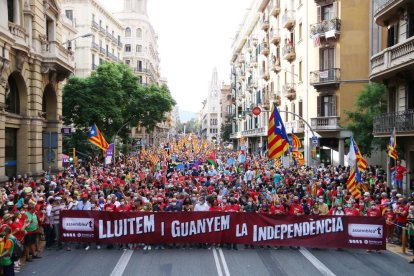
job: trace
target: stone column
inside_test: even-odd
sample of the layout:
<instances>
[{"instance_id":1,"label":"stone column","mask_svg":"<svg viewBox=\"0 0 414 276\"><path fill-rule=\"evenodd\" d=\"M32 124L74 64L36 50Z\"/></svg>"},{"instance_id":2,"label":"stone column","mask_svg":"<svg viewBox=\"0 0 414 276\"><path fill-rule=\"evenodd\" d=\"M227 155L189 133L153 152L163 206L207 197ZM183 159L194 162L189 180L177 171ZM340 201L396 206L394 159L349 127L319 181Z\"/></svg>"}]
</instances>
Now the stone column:
<instances>
[{"instance_id":1,"label":"stone column","mask_svg":"<svg viewBox=\"0 0 414 276\"><path fill-rule=\"evenodd\" d=\"M339 160L339 165L344 166L344 140L343 138L339 138L338 141Z\"/></svg>"},{"instance_id":2,"label":"stone column","mask_svg":"<svg viewBox=\"0 0 414 276\"><path fill-rule=\"evenodd\" d=\"M21 19L20 21L21 15L20 17L21 9L20 0L14 0L14 9L13 13L14 11L13 17L14 15L14 23L18 25L21 25Z\"/></svg>"}]
</instances>

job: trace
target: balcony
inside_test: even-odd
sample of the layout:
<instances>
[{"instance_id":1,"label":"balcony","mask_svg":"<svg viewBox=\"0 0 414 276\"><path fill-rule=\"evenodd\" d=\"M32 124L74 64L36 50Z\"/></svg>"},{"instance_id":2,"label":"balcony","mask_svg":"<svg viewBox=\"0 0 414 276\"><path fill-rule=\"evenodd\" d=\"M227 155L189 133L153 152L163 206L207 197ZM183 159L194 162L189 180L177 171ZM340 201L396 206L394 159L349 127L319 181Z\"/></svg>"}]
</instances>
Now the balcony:
<instances>
[{"instance_id":1,"label":"balcony","mask_svg":"<svg viewBox=\"0 0 414 276\"><path fill-rule=\"evenodd\" d=\"M395 18L399 18L403 12L405 7L411 2L413 1L409 0L376 0L374 6L374 19L376 23L377 24L384 27L388 25L390 21L391 20Z\"/></svg>"},{"instance_id":2,"label":"balcony","mask_svg":"<svg viewBox=\"0 0 414 276\"><path fill-rule=\"evenodd\" d=\"M105 55L106 53L106 52L105 48L101 47L100 48L100 53Z\"/></svg>"},{"instance_id":3,"label":"balcony","mask_svg":"<svg viewBox=\"0 0 414 276\"><path fill-rule=\"evenodd\" d=\"M396 112L390 113L385 113L378 116L374 118L373 127L373 132L374 136L389 136L395 126L395 128L397 133L402 135L403 134L414 134L414 110L407 110L405 111Z\"/></svg>"},{"instance_id":4,"label":"balcony","mask_svg":"<svg viewBox=\"0 0 414 276\"><path fill-rule=\"evenodd\" d=\"M294 27L295 23L295 11L293 10L287 10L283 15L282 20L282 24L283 28L285 28L289 30Z\"/></svg>"},{"instance_id":5,"label":"balcony","mask_svg":"<svg viewBox=\"0 0 414 276\"><path fill-rule=\"evenodd\" d=\"M310 26L310 32L311 38L314 37L319 36L319 38L324 38L327 40L330 38L336 39L340 35L341 25L341 20L336 18L337 19L325 20L319 23L314 24Z\"/></svg>"},{"instance_id":6,"label":"balcony","mask_svg":"<svg viewBox=\"0 0 414 276\"><path fill-rule=\"evenodd\" d=\"M283 95L291 101L295 99L296 99L296 85L293 83L288 83L284 85L283 86Z\"/></svg>"},{"instance_id":7,"label":"balcony","mask_svg":"<svg viewBox=\"0 0 414 276\"><path fill-rule=\"evenodd\" d=\"M371 72L370 77L372 81L379 82L386 78L395 74L399 71L403 71L410 67L411 69L414 65L414 37L412 37L407 40L403 42L393 46L385 49L381 52L371 57Z\"/></svg>"},{"instance_id":8,"label":"balcony","mask_svg":"<svg viewBox=\"0 0 414 276\"><path fill-rule=\"evenodd\" d=\"M267 136L267 128L262 127L260 128L254 129L242 131L241 134L244 137L254 137Z\"/></svg>"},{"instance_id":9,"label":"balcony","mask_svg":"<svg viewBox=\"0 0 414 276\"><path fill-rule=\"evenodd\" d=\"M266 81L268 81L270 79L270 75L268 70L264 70L263 72L262 70L262 78Z\"/></svg>"},{"instance_id":10,"label":"balcony","mask_svg":"<svg viewBox=\"0 0 414 276\"><path fill-rule=\"evenodd\" d=\"M282 49L283 59L288 60L286 61L292 62L296 57L295 48L294 46L290 44L286 44Z\"/></svg>"},{"instance_id":11,"label":"balcony","mask_svg":"<svg viewBox=\"0 0 414 276\"><path fill-rule=\"evenodd\" d=\"M25 28L19 25L12 22L8 22L8 25L10 33L12 34L16 42L17 43L26 47L27 47L27 39L28 35L26 33Z\"/></svg>"},{"instance_id":12,"label":"balcony","mask_svg":"<svg viewBox=\"0 0 414 276\"><path fill-rule=\"evenodd\" d=\"M98 44L94 42L92 42L91 47L93 50L99 51L100 49L100 48Z\"/></svg>"},{"instance_id":13,"label":"balcony","mask_svg":"<svg viewBox=\"0 0 414 276\"><path fill-rule=\"evenodd\" d=\"M305 128L305 125L303 121L301 120L292 120L294 121L289 121L285 123L285 128L288 130L294 130L294 133L303 133Z\"/></svg>"},{"instance_id":14,"label":"balcony","mask_svg":"<svg viewBox=\"0 0 414 276\"><path fill-rule=\"evenodd\" d=\"M317 89L321 87L329 86L333 86L338 87L340 83L340 68L329 68L331 69L312 71L314 72L310 72L310 84L316 88L314 89Z\"/></svg>"},{"instance_id":15,"label":"balcony","mask_svg":"<svg viewBox=\"0 0 414 276\"><path fill-rule=\"evenodd\" d=\"M272 59L272 68L271 66L272 72L273 70L276 74L280 72L281 71L280 60L279 58L274 57L274 59Z\"/></svg>"},{"instance_id":16,"label":"balcony","mask_svg":"<svg viewBox=\"0 0 414 276\"><path fill-rule=\"evenodd\" d=\"M58 79L63 79L69 76L73 72L74 68L74 61L73 52L65 48L60 42L54 41L47 41L46 37L42 35L39 36L42 46L42 73L47 73L51 70L55 70L58 74Z\"/></svg>"},{"instance_id":17,"label":"balcony","mask_svg":"<svg viewBox=\"0 0 414 276\"><path fill-rule=\"evenodd\" d=\"M234 132L230 134L230 139L240 139L241 137L241 132Z\"/></svg>"},{"instance_id":18,"label":"balcony","mask_svg":"<svg viewBox=\"0 0 414 276\"><path fill-rule=\"evenodd\" d=\"M278 45L280 42L281 38L280 33L278 29L272 29L270 33L270 43L275 44L273 45Z\"/></svg>"},{"instance_id":19,"label":"balcony","mask_svg":"<svg viewBox=\"0 0 414 276\"><path fill-rule=\"evenodd\" d=\"M267 32L268 28L269 30L270 25L269 20L265 20L263 21L262 22L261 29L266 32Z\"/></svg>"},{"instance_id":20,"label":"balcony","mask_svg":"<svg viewBox=\"0 0 414 276\"><path fill-rule=\"evenodd\" d=\"M277 17L280 13L280 0L271 0L268 5L269 5L269 12L271 16Z\"/></svg>"},{"instance_id":21,"label":"balcony","mask_svg":"<svg viewBox=\"0 0 414 276\"><path fill-rule=\"evenodd\" d=\"M337 131L342 129L339 124L339 117L335 116L330 116L328 117L323 117L311 118L311 124L312 128L316 131Z\"/></svg>"},{"instance_id":22,"label":"balcony","mask_svg":"<svg viewBox=\"0 0 414 276\"><path fill-rule=\"evenodd\" d=\"M239 57L239 61L240 63L244 63L245 62L245 58L244 54L241 54Z\"/></svg>"},{"instance_id":23,"label":"balcony","mask_svg":"<svg viewBox=\"0 0 414 276\"><path fill-rule=\"evenodd\" d=\"M269 46L267 41L263 41L261 44L261 54L265 56L268 56L270 52Z\"/></svg>"},{"instance_id":24,"label":"balcony","mask_svg":"<svg viewBox=\"0 0 414 276\"><path fill-rule=\"evenodd\" d=\"M92 27L92 28L96 29L98 32L100 29L99 24L93 20L92 21L91 25Z\"/></svg>"},{"instance_id":25,"label":"balcony","mask_svg":"<svg viewBox=\"0 0 414 276\"><path fill-rule=\"evenodd\" d=\"M275 99L274 101L277 106L280 106L282 101L281 102L281 98L278 94L277 96L276 94Z\"/></svg>"},{"instance_id":26,"label":"balcony","mask_svg":"<svg viewBox=\"0 0 414 276\"><path fill-rule=\"evenodd\" d=\"M100 26L99 31L100 33L105 34L106 34L106 29L104 27Z\"/></svg>"}]
</instances>

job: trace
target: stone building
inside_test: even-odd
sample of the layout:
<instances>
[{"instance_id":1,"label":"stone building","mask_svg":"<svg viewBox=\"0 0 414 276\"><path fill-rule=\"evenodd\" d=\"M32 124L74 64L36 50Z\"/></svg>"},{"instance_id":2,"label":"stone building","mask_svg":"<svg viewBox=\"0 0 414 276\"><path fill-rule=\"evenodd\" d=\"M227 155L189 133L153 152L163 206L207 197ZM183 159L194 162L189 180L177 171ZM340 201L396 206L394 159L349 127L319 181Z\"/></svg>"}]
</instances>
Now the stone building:
<instances>
[{"instance_id":1,"label":"stone building","mask_svg":"<svg viewBox=\"0 0 414 276\"><path fill-rule=\"evenodd\" d=\"M62 92L63 82L74 70L73 53L62 45L62 23L60 19L60 8L59 1L53 0L1 0L0 5L0 182L19 174L38 175L45 171L58 169L61 161Z\"/></svg>"}]
</instances>

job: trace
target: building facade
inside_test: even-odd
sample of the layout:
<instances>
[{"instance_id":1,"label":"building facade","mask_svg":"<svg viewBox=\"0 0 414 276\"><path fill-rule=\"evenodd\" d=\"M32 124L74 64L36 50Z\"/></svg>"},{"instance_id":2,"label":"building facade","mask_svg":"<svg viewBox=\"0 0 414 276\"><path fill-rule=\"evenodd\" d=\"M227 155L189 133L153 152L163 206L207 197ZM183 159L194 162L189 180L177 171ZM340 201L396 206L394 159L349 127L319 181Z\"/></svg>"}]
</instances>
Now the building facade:
<instances>
[{"instance_id":1,"label":"building facade","mask_svg":"<svg viewBox=\"0 0 414 276\"><path fill-rule=\"evenodd\" d=\"M220 101L221 99L221 89L218 77L217 69L214 68L211 79L209 87L207 99L202 102L203 106L200 112L201 134L202 138L207 139L212 142L220 143L221 139L221 129L222 117Z\"/></svg>"},{"instance_id":2,"label":"building facade","mask_svg":"<svg viewBox=\"0 0 414 276\"><path fill-rule=\"evenodd\" d=\"M124 0L123 10L115 15L122 23L124 28L122 34L122 40L124 41L123 56L123 62L131 67L143 85L156 84L166 84L166 81L161 79L160 72L160 60L158 50L158 37L154 30L147 13L147 0ZM164 122L158 123L152 131L142 127L137 127L132 130L132 138L137 141L141 141L142 145L156 145L167 140L171 130L171 119ZM170 113L165 118L171 118Z\"/></svg>"},{"instance_id":3,"label":"building facade","mask_svg":"<svg viewBox=\"0 0 414 276\"><path fill-rule=\"evenodd\" d=\"M75 75L79 77L87 77L101 64L105 62L122 62L122 55L123 45L121 41L121 36L124 30L122 24L96 0L61 0L63 13L62 17L66 17L65 21L70 21L75 26L77 33L77 37L69 37L66 39L80 38L66 43L66 47L73 49L75 53Z\"/></svg>"},{"instance_id":4,"label":"building facade","mask_svg":"<svg viewBox=\"0 0 414 276\"><path fill-rule=\"evenodd\" d=\"M139 76L141 83L146 84L160 84L160 78L159 65L160 61L158 52L157 35L153 28L147 13L147 0L124 0L124 7L122 12L114 14L122 22L124 29L122 37L124 42L125 42L123 51L124 53L123 61L133 69L135 73Z\"/></svg>"},{"instance_id":5,"label":"building facade","mask_svg":"<svg viewBox=\"0 0 414 276\"><path fill-rule=\"evenodd\" d=\"M233 118L235 114L234 106L233 106L232 102L231 87L230 85L222 84L222 86L220 92L220 105L221 109L220 114L221 122L220 137L223 137L223 134L226 129L227 125L231 126Z\"/></svg>"},{"instance_id":6,"label":"building facade","mask_svg":"<svg viewBox=\"0 0 414 276\"><path fill-rule=\"evenodd\" d=\"M36 1L20 0L0 1L0 182L20 174L39 175L46 171L55 171L61 167L62 142L61 135L62 117L62 93L63 81L74 71L73 52L65 48L62 32L69 36L74 35L69 33L70 28L64 30L60 17L61 9L59 1L53 0Z\"/></svg>"},{"instance_id":7,"label":"building facade","mask_svg":"<svg viewBox=\"0 0 414 276\"><path fill-rule=\"evenodd\" d=\"M382 83L386 85L388 92L388 97L387 112L374 119L374 137L389 137L394 127L396 132L399 157L410 172L414 170L414 67L414 5L413 1L407 0L376 0L370 1L372 5L371 14L373 21L373 25L372 29L379 27L378 33L374 33L376 44L372 44L372 55L370 59L370 80L374 82ZM404 179L404 191L407 192L414 189L414 177L409 173Z\"/></svg>"},{"instance_id":8,"label":"building facade","mask_svg":"<svg viewBox=\"0 0 414 276\"><path fill-rule=\"evenodd\" d=\"M258 0L253 2L233 43L232 66L231 78L233 102L237 112L231 137L237 142L242 137L246 138L249 151L258 153L267 151L267 130L269 111L272 103L276 103L288 133L294 132L302 141L303 147L302 151L309 165L317 161L327 164L344 165L344 156L347 151L344 140L352 134L346 129L347 119L345 111L352 111L357 94L368 82L368 39L355 39L359 37L369 37L369 21L366 15L369 11L369 1L363 1L356 6L350 1L322 0L309 1L293 0ZM321 160L315 160L315 144L311 142L313 136L317 136L321 152ZM258 116L253 115L251 111L254 107L260 107L263 112ZM342 23L341 18L346 18L346 24Z\"/></svg>"}]
</instances>

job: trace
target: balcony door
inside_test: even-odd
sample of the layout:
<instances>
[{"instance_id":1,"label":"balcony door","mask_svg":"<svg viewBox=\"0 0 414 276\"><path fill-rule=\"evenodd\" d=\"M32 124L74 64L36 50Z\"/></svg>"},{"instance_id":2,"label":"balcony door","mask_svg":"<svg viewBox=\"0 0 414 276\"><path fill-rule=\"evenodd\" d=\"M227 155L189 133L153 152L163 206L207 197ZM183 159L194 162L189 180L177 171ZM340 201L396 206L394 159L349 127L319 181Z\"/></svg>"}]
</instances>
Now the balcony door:
<instances>
[{"instance_id":1,"label":"balcony door","mask_svg":"<svg viewBox=\"0 0 414 276\"><path fill-rule=\"evenodd\" d=\"M320 73L319 78L320 76L320 81L335 80L334 75L335 73L333 68L335 67L335 53L334 48L323 48L325 49L320 49Z\"/></svg>"},{"instance_id":2,"label":"balcony door","mask_svg":"<svg viewBox=\"0 0 414 276\"><path fill-rule=\"evenodd\" d=\"M317 101L318 117L326 117L335 116L337 115L336 108L336 95L325 95L323 96L318 96Z\"/></svg>"}]
</instances>

